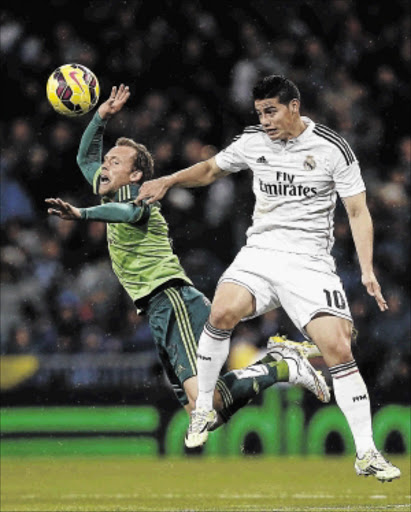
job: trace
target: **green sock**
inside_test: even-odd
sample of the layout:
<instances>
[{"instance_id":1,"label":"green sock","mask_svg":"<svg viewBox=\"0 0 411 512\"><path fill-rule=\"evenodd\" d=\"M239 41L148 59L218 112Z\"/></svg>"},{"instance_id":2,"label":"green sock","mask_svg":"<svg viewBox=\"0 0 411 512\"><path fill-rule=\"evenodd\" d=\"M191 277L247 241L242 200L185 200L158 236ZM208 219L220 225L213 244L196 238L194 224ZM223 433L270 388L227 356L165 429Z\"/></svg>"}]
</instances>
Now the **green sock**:
<instances>
[{"instance_id":1,"label":"green sock","mask_svg":"<svg viewBox=\"0 0 411 512\"><path fill-rule=\"evenodd\" d=\"M267 366L271 366L276 368L277 374L277 381L280 382L288 382L289 380L289 367L286 361L282 360L277 362L273 361L267 363Z\"/></svg>"},{"instance_id":2,"label":"green sock","mask_svg":"<svg viewBox=\"0 0 411 512\"><path fill-rule=\"evenodd\" d=\"M218 411L225 423L236 412L246 405L262 391L278 382L288 382L288 364L284 361L275 362L271 357L268 363L260 362L239 370L233 370L220 377L216 386L222 397L224 405L223 409Z\"/></svg>"},{"instance_id":3,"label":"green sock","mask_svg":"<svg viewBox=\"0 0 411 512\"><path fill-rule=\"evenodd\" d=\"M264 364L270 366L275 366L277 369L277 381L282 382L288 382L289 378L289 371L288 364L283 360L276 362L270 355L266 355L265 357L253 364L257 365L260 364Z\"/></svg>"}]
</instances>

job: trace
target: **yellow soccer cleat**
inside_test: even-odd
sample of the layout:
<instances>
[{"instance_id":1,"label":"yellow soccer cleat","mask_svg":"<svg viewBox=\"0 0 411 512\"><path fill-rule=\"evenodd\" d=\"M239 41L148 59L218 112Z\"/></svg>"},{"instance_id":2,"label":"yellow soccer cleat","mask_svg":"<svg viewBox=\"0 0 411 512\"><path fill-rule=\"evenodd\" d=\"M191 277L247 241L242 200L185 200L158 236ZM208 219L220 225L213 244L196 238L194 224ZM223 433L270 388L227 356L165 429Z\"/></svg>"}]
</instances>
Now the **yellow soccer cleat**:
<instances>
[{"instance_id":1,"label":"yellow soccer cleat","mask_svg":"<svg viewBox=\"0 0 411 512\"><path fill-rule=\"evenodd\" d=\"M289 340L286 336L275 335L269 338L267 346L268 351L273 359L279 361L284 357L284 353L283 349L277 351L277 348L281 347L285 347L291 349L296 347L302 356L308 359L322 356L321 352L315 344L307 341L303 342L297 342Z\"/></svg>"}]
</instances>

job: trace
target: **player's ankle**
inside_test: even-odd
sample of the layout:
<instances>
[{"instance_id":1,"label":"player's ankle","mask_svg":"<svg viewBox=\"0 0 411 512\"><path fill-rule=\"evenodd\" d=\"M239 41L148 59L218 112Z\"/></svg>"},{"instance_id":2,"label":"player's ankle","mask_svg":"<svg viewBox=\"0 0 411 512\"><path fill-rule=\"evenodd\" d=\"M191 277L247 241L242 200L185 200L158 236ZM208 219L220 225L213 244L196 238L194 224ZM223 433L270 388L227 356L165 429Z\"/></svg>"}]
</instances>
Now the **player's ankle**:
<instances>
[{"instance_id":1,"label":"player's ankle","mask_svg":"<svg viewBox=\"0 0 411 512\"><path fill-rule=\"evenodd\" d=\"M214 392L212 391L210 392L200 392L196 401L196 410L200 410L201 409L209 411L213 409L213 402Z\"/></svg>"}]
</instances>

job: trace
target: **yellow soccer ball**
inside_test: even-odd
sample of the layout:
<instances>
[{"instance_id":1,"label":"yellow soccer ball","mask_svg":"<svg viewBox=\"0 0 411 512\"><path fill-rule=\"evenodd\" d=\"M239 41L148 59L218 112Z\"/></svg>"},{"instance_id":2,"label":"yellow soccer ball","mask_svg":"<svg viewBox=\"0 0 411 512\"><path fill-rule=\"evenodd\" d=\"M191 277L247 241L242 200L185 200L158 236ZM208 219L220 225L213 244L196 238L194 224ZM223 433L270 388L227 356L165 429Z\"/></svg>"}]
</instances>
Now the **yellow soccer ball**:
<instances>
[{"instance_id":1,"label":"yellow soccer ball","mask_svg":"<svg viewBox=\"0 0 411 512\"><path fill-rule=\"evenodd\" d=\"M82 64L67 64L59 67L50 75L47 84L47 98L54 110L60 114L71 117L76 117L84 115L95 107L98 101L100 93L100 89L98 80L94 73Z\"/></svg>"}]
</instances>

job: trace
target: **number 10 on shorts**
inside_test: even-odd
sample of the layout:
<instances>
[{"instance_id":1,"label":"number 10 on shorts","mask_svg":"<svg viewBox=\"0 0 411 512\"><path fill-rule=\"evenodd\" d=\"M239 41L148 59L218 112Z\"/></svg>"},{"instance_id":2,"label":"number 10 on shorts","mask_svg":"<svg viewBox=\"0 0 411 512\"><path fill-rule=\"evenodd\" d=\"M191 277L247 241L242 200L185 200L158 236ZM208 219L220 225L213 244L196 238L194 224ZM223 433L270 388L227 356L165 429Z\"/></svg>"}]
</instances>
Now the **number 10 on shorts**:
<instances>
[{"instance_id":1,"label":"number 10 on shorts","mask_svg":"<svg viewBox=\"0 0 411 512\"><path fill-rule=\"evenodd\" d=\"M338 309L345 309L346 307L346 302L343 295L339 290L335 290L331 291L325 289L322 291L324 291L328 307L332 308L333 307L334 307Z\"/></svg>"}]
</instances>

